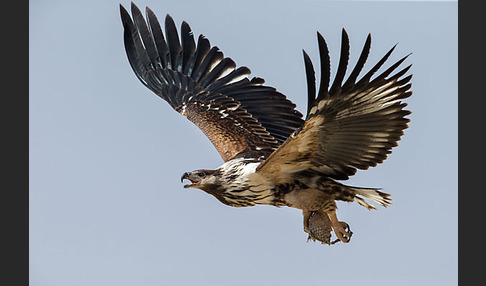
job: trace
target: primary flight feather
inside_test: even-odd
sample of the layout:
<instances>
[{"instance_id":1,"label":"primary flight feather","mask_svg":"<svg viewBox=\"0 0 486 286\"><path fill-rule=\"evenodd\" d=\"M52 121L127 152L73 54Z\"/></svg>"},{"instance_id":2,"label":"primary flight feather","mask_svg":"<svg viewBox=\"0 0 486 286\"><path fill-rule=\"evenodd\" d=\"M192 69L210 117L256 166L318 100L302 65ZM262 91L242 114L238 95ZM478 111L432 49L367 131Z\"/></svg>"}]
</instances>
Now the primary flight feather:
<instances>
[{"instance_id":1,"label":"primary flight feather","mask_svg":"<svg viewBox=\"0 0 486 286\"><path fill-rule=\"evenodd\" d=\"M124 44L130 65L141 82L201 129L213 144L225 163L215 170L200 170L184 173L181 178L191 182L183 187L198 188L212 195L226 205L237 207L252 206L258 204L298 208L303 211L304 229L311 239L330 244L330 229L334 231L338 241L349 242L352 234L347 223L337 220L335 200L355 202L369 209L375 208L367 199L386 207L391 203L390 195L376 189L348 186L336 181L347 179L359 169L366 169L383 162L400 139L409 121L403 100L411 95L410 75L406 75L411 65L399 69L406 56L381 73L375 75L393 51L394 47L362 77L358 79L367 59L371 45L371 35L367 37L364 47L356 64L345 81L349 55L349 40L346 31L342 30L341 54L335 78L331 85L329 52L322 34L317 34L320 57L320 88L316 90L314 67L308 55L303 51L308 91L307 114L305 120L294 104L274 88L264 85L264 79L254 77L250 79L250 70L246 67L239 67L201 34L196 41L188 24L182 21L180 38L172 17L166 15L163 30L155 14L147 7L145 19L136 5L131 3L131 15L120 5L121 16L124 29Z\"/></svg>"}]
</instances>

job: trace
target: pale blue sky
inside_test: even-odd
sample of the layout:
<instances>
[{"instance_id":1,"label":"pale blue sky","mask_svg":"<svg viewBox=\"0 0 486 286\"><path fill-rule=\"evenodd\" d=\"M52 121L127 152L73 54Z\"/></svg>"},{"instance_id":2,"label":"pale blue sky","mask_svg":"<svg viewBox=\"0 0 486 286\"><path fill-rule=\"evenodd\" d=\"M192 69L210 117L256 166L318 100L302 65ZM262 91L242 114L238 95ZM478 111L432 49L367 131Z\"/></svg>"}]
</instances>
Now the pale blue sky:
<instances>
[{"instance_id":1,"label":"pale blue sky","mask_svg":"<svg viewBox=\"0 0 486 286\"><path fill-rule=\"evenodd\" d=\"M354 234L350 243L330 246L305 241L300 210L263 206L238 209L224 206L211 196L194 189L183 189L179 179L183 172L201 168L215 168L223 162L210 142L199 130L140 83L129 66L123 45L119 3L129 8L130 1L79 1L31 0L29 13L30 109L30 286L118 285L334 285L457 285L457 86L457 1L381 1L238 1L135 1L142 10L148 5L162 20L168 12L180 27L181 20L187 20L196 35L203 34L239 65L245 65L293 101L304 114L306 105L306 88L302 49L306 50L318 68L316 30L325 37L330 49L333 73L339 57L341 28L348 30L351 47L350 64L356 61L368 33L372 33L372 47L366 70L390 48L398 43L390 62L412 52L406 63L413 63L413 96L407 101L412 112L410 127L384 164L358 174L344 183L366 187L380 187L392 195L394 206L370 211L356 204L339 203L339 217L350 224Z\"/></svg>"}]
</instances>

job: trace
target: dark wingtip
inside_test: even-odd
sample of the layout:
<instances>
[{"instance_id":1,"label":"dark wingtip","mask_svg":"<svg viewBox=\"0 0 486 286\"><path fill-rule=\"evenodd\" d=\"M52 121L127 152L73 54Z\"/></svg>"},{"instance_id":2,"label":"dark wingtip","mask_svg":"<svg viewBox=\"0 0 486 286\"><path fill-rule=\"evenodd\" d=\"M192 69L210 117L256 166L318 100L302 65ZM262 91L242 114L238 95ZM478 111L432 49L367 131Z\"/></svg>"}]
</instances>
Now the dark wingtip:
<instances>
[{"instance_id":1,"label":"dark wingtip","mask_svg":"<svg viewBox=\"0 0 486 286\"><path fill-rule=\"evenodd\" d=\"M120 4L120 14L122 21L123 25L125 26L125 24L130 20L131 22L131 20L130 16L128 12L122 4Z\"/></svg>"},{"instance_id":2,"label":"dark wingtip","mask_svg":"<svg viewBox=\"0 0 486 286\"><path fill-rule=\"evenodd\" d=\"M167 13L165 17L165 23L167 24L169 21L175 25L175 23L173 19L170 14Z\"/></svg>"},{"instance_id":3,"label":"dark wingtip","mask_svg":"<svg viewBox=\"0 0 486 286\"><path fill-rule=\"evenodd\" d=\"M344 37L349 38L348 34L344 27L342 29L342 37Z\"/></svg>"},{"instance_id":4,"label":"dark wingtip","mask_svg":"<svg viewBox=\"0 0 486 286\"><path fill-rule=\"evenodd\" d=\"M366 74L361 78L357 84L357 85L361 85L369 82L372 76L373 76L389 57L392 54L396 47L398 43L391 48L370 70L369 70L367 74Z\"/></svg>"},{"instance_id":5,"label":"dark wingtip","mask_svg":"<svg viewBox=\"0 0 486 286\"><path fill-rule=\"evenodd\" d=\"M341 46L341 53L338 65L338 67L334 80L329 91L329 94L333 94L338 90L341 88L342 82L346 73L348 63L349 59L349 52L350 48L349 41L349 37L345 29L343 27L342 31Z\"/></svg>"},{"instance_id":6,"label":"dark wingtip","mask_svg":"<svg viewBox=\"0 0 486 286\"><path fill-rule=\"evenodd\" d=\"M312 62L307 54L304 49L302 50L303 54L305 67L307 84L308 96L307 114L309 114L311 109L314 104L316 96L315 74L315 73Z\"/></svg>"},{"instance_id":7,"label":"dark wingtip","mask_svg":"<svg viewBox=\"0 0 486 286\"><path fill-rule=\"evenodd\" d=\"M146 13L149 14L150 13L154 14L154 13L147 5L146 9Z\"/></svg>"},{"instance_id":8,"label":"dark wingtip","mask_svg":"<svg viewBox=\"0 0 486 286\"><path fill-rule=\"evenodd\" d=\"M365 45L369 45L369 49L371 49L371 45L372 39L371 33L370 32L367 36L366 40L365 41Z\"/></svg>"},{"instance_id":9,"label":"dark wingtip","mask_svg":"<svg viewBox=\"0 0 486 286\"><path fill-rule=\"evenodd\" d=\"M355 84L357 78L364 66L367 60L371 47L371 33L369 33L367 37L361 53L359 58L353 70L346 81L343 85L342 87L343 91L352 88Z\"/></svg>"},{"instance_id":10,"label":"dark wingtip","mask_svg":"<svg viewBox=\"0 0 486 286\"><path fill-rule=\"evenodd\" d=\"M131 6L130 4L132 11L134 9L138 9L139 11L139 9L133 1L131 1Z\"/></svg>"},{"instance_id":11,"label":"dark wingtip","mask_svg":"<svg viewBox=\"0 0 486 286\"><path fill-rule=\"evenodd\" d=\"M318 98L321 99L328 94L328 91L330 79L330 61L329 52L326 41L319 31L317 31L318 45L320 60L320 69L321 71L319 89L318 94Z\"/></svg>"},{"instance_id":12,"label":"dark wingtip","mask_svg":"<svg viewBox=\"0 0 486 286\"><path fill-rule=\"evenodd\" d=\"M192 30L190 26L186 21L182 21L181 26L181 35L187 33L187 34L191 34L192 36Z\"/></svg>"},{"instance_id":13,"label":"dark wingtip","mask_svg":"<svg viewBox=\"0 0 486 286\"><path fill-rule=\"evenodd\" d=\"M305 49L302 49L303 54L304 58L309 58L308 54L305 52Z\"/></svg>"}]
</instances>

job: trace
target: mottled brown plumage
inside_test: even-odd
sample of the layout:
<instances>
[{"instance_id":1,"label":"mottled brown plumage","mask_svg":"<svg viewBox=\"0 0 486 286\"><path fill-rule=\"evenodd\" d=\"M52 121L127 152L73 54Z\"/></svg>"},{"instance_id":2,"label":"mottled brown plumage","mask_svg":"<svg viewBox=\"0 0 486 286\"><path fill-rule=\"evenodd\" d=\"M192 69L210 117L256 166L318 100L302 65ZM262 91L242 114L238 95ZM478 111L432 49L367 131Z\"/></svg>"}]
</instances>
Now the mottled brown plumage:
<instances>
[{"instance_id":1,"label":"mottled brown plumage","mask_svg":"<svg viewBox=\"0 0 486 286\"><path fill-rule=\"evenodd\" d=\"M240 104L229 98L225 98L226 102L230 101L235 107L228 107L229 104L224 105L225 102L216 100L205 100L204 96L200 96L196 99L188 100L184 103L182 113L202 131L210 140L217 150L225 162L238 156L251 153L254 150L260 150L259 155L267 155L273 152L278 146L277 142L250 114L240 107Z\"/></svg>"},{"instance_id":2,"label":"mottled brown plumage","mask_svg":"<svg viewBox=\"0 0 486 286\"><path fill-rule=\"evenodd\" d=\"M386 207L391 204L390 195L373 188L365 188L344 185L335 180L346 180L359 169L367 169L383 162L400 139L409 121L406 117L409 113L402 101L411 95L411 75L406 75L410 66L397 70L407 57L401 59L379 74L375 75L393 52L395 46L363 76L358 79L367 59L371 46L371 35L368 36L355 66L346 78L350 49L348 35L343 28L340 59L334 80L331 85L329 51L323 37L318 32L317 37L320 56L320 87L316 88L314 66L304 50L304 60L308 91L307 115L304 121L292 102L274 88L265 85L262 78L249 79L250 69L238 66L201 35L196 43L187 22L182 22L180 38L174 22L167 14L163 31L154 13L147 7L145 20L137 7L132 3L132 16L120 5L126 53L131 66L140 81L177 111L198 126L215 146L225 163L214 170L199 170L184 173L181 179L191 181L185 187L198 188L212 195L224 204L235 207L245 207L259 204L292 207L302 210L304 229L310 239L331 245L331 228L339 241L349 242L352 234L348 224L337 219L336 201L356 202L368 209L376 209L367 199Z\"/></svg>"}]
</instances>

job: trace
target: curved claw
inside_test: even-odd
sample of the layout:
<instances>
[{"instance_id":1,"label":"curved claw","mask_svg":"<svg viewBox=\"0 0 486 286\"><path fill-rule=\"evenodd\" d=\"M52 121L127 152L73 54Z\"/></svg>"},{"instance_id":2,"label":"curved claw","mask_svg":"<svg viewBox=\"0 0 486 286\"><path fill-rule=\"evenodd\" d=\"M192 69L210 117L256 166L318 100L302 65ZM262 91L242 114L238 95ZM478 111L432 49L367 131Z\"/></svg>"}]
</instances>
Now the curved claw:
<instances>
[{"instance_id":1,"label":"curved claw","mask_svg":"<svg viewBox=\"0 0 486 286\"><path fill-rule=\"evenodd\" d=\"M335 233L339 240L343 242L344 243L348 243L350 240L353 233L350 229L349 225L345 222L339 222L332 225Z\"/></svg>"}]
</instances>

